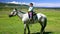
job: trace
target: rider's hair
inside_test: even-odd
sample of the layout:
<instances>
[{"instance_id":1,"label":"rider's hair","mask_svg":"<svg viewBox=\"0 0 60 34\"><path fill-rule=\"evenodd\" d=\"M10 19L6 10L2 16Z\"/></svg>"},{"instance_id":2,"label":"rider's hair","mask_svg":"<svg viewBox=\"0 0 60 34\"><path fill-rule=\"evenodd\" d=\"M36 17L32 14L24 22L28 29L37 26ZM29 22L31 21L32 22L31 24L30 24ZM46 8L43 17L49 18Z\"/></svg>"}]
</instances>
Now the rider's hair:
<instances>
[{"instance_id":1,"label":"rider's hair","mask_svg":"<svg viewBox=\"0 0 60 34\"><path fill-rule=\"evenodd\" d=\"M30 5L33 5L33 3L30 3Z\"/></svg>"}]
</instances>

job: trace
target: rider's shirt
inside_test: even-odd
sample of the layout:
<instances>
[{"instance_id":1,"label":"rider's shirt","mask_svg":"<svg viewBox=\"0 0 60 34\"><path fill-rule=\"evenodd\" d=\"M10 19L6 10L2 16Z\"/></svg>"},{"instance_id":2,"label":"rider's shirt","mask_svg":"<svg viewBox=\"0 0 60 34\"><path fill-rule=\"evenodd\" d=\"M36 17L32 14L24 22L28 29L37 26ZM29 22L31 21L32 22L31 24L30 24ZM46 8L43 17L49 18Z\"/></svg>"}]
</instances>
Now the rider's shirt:
<instances>
[{"instance_id":1,"label":"rider's shirt","mask_svg":"<svg viewBox=\"0 0 60 34\"><path fill-rule=\"evenodd\" d=\"M27 11L33 11L34 8L33 7L29 7L29 10Z\"/></svg>"}]
</instances>

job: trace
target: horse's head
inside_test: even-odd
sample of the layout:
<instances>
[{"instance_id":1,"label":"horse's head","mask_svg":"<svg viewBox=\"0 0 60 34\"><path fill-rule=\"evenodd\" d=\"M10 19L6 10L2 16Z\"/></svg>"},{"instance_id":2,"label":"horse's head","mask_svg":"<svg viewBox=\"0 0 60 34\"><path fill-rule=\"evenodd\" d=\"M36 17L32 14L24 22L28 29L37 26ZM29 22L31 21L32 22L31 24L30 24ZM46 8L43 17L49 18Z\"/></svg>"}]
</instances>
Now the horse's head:
<instances>
[{"instance_id":1,"label":"horse's head","mask_svg":"<svg viewBox=\"0 0 60 34\"><path fill-rule=\"evenodd\" d=\"M14 9L9 15L9 17L15 16L17 13L17 9Z\"/></svg>"}]
</instances>

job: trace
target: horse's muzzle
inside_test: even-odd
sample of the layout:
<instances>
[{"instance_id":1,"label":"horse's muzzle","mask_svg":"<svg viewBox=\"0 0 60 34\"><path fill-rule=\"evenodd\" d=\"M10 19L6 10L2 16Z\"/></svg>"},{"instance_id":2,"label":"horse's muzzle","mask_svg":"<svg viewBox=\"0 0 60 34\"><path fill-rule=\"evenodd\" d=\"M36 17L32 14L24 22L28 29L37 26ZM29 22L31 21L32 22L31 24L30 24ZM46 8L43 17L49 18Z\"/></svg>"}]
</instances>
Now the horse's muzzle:
<instances>
[{"instance_id":1,"label":"horse's muzzle","mask_svg":"<svg viewBox=\"0 0 60 34\"><path fill-rule=\"evenodd\" d=\"M12 17L14 15L9 15L9 17Z\"/></svg>"}]
</instances>

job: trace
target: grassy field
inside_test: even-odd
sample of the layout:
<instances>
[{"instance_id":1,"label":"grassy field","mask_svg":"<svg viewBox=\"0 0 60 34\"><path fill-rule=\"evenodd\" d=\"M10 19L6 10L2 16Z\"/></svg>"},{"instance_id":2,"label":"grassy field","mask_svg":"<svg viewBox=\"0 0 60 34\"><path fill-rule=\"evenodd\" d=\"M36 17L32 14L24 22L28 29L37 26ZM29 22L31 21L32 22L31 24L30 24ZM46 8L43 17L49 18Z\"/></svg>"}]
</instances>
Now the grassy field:
<instances>
[{"instance_id":1,"label":"grassy field","mask_svg":"<svg viewBox=\"0 0 60 34\"><path fill-rule=\"evenodd\" d=\"M6 8L2 9L0 7L0 34L23 34L24 30L23 21L22 23L21 18L20 20L17 16L9 18L8 16L10 12L11 11L13 10L8 8L4 9ZM48 9L35 9L36 13L42 13L46 15L48 19L47 25L45 29L45 34L60 34L60 10ZM34 25L30 26L31 34L39 34L41 27L39 23L35 23L37 24L32 24ZM22 9L23 11L27 11L27 9Z\"/></svg>"}]
</instances>

